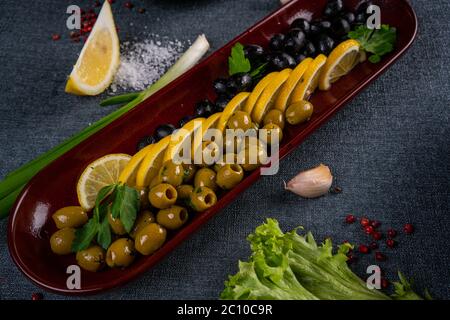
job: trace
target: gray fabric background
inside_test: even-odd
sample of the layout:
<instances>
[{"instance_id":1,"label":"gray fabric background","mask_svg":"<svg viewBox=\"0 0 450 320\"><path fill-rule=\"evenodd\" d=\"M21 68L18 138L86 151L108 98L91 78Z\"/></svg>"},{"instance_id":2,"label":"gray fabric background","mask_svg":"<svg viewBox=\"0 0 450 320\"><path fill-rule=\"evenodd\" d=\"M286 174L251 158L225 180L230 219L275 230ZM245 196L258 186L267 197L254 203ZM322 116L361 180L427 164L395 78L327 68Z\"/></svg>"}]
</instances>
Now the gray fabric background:
<instances>
[{"instance_id":1,"label":"gray fabric background","mask_svg":"<svg viewBox=\"0 0 450 320\"><path fill-rule=\"evenodd\" d=\"M412 236L399 236L399 248L393 251L383 248L390 258L381 265L392 280L397 269L414 278L420 292L427 287L435 298L450 299L450 222L449 207L450 155L449 140L450 90L448 49L450 45L449 17L450 5L448 1L416 1L412 3L419 17L420 29L417 41L404 57L282 162L279 174L261 179L156 267L142 275L139 279L121 288L92 298L119 299L216 299L221 291L227 275L237 272L237 260L246 258L250 252L245 237L268 217L277 218L285 230L301 225L313 231L319 241L330 235L336 243L345 240L365 242L365 237L356 226L346 226L342 219L350 212L382 220L384 229L390 226L400 229L405 222L412 222L418 231ZM89 98L66 95L63 90L66 77L82 46L69 43L65 30L66 6L78 1L25 1L2 0L0 7L0 178L113 110L97 106L102 97ZM144 24L153 32L186 41L204 32L215 50L278 7L278 0L154 1L132 1L147 8L145 15L123 8L123 1L116 0L114 8L122 40L141 36ZM320 163L330 164L339 186L343 187L344 193L306 201L282 190L282 182L302 170ZM33 292L42 292L21 274L10 259L6 243L6 219L0 222L0 298L29 299ZM367 257L359 261L356 268L360 275L374 257ZM63 33L63 39L54 43L49 37L56 32ZM45 292L45 299L65 298Z\"/></svg>"}]
</instances>

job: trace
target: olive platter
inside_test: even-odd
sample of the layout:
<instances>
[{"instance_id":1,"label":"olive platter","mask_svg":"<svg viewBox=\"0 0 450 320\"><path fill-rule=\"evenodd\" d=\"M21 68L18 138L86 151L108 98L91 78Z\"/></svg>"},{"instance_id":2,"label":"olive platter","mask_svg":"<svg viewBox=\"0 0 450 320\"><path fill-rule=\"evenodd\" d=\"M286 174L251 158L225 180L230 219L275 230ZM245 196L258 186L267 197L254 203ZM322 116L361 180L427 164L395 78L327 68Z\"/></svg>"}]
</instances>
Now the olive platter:
<instances>
[{"instance_id":1,"label":"olive platter","mask_svg":"<svg viewBox=\"0 0 450 320\"><path fill-rule=\"evenodd\" d=\"M74 255L60 256L52 253L49 244L50 236L57 230L52 215L60 208L77 203L75 185L79 176L88 163L106 154L121 152L131 154L136 153L136 145L142 137L152 134L160 124L176 124L185 116L193 115L196 103L206 98L217 103L218 96L213 87L214 80L225 77L227 69L227 58L233 45L237 42L245 44L257 44L267 49L272 35L286 33L294 20L301 17L314 20L319 18L325 7L326 1L293 0L211 55L188 72L123 116L56 160L35 176L23 190L11 212L8 227L8 244L12 259L26 276L45 289L64 294L92 294L120 286L135 278L157 263L189 236L260 177L260 170L256 170L247 176L231 191L224 193L212 208L191 218L181 230L168 233L166 243L151 255L137 258L128 268L113 268L97 273L82 271L82 289L68 289L66 285L67 278L66 267L77 263ZM382 8L382 22L397 28L399 37L394 51L377 64L364 63L358 66L342 81L335 83L330 91L315 93L311 99L315 109L310 121L296 126L286 126L280 150L280 159L296 148L308 136L398 59L409 47L415 38L417 30L417 21L414 11L406 0L373 1ZM343 1L346 8L356 8L359 1ZM219 97L224 101L231 97L223 95Z\"/></svg>"}]
</instances>

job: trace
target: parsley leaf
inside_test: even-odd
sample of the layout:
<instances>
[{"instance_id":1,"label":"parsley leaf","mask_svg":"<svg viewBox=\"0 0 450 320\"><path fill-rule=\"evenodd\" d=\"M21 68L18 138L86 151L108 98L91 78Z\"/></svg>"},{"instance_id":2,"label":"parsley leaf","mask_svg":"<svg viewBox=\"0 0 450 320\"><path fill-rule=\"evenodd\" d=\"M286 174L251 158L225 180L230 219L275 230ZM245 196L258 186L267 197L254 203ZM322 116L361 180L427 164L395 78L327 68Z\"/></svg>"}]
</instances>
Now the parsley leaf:
<instances>
[{"instance_id":1,"label":"parsley leaf","mask_svg":"<svg viewBox=\"0 0 450 320\"><path fill-rule=\"evenodd\" d=\"M77 252L85 249L88 248L98 231L99 225L98 219L92 218L80 229L77 229L75 233L75 238L73 243L72 244L72 250L73 252Z\"/></svg>"},{"instance_id":2,"label":"parsley leaf","mask_svg":"<svg viewBox=\"0 0 450 320\"><path fill-rule=\"evenodd\" d=\"M121 185L117 187L116 192L115 198L112 205L112 216L115 218L119 217L126 231L130 233L134 224L137 214L139 210L140 202L139 195L136 189L129 187L126 185Z\"/></svg>"},{"instance_id":3,"label":"parsley leaf","mask_svg":"<svg viewBox=\"0 0 450 320\"><path fill-rule=\"evenodd\" d=\"M229 70L229 75L231 76L238 73L245 73L250 71L251 70L251 66L250 62L248 58L246 58L244 51L244 46L240 43L236 43L232 48L230 57L228 58Z\"/></svg>"},{"instance_id":4,"label":"parsley leaf","mask_svg":"<svg viewBox=\"0 0 450 320\"><path fill-rule=\"evenodd\" d=\"M397 36L396 28L392 27L388 25L382 25L380 29L370 29L366 26L361 26L357 27L354 31L349 32L348 36L352 39L357 40L365 51L374 54L369 57L369 61L373 63L378 63L381 59L381 57L393 51Z\"/></svg>"}]
</instances>

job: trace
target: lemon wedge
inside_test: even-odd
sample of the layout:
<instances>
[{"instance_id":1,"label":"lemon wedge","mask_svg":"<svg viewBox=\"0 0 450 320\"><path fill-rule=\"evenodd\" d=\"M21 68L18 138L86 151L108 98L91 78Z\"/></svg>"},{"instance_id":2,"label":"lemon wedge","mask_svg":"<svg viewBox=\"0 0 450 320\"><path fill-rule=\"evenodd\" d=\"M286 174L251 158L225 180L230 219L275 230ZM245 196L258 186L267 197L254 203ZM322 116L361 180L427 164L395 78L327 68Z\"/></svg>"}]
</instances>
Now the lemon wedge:
<instances>
[{"instance_id":1,"label":"lemon wedge","mask_svg":"<svg viewBox=\"0 0 450 320\"><path fill-rule=\"evenodd\" d=\"M290 103L292 93L295 88L300 82L305 72L310 64L314 60L311 58L307 58L301 62L291 73L286 81L282 87L278 96L275 102L274 108L284 112L287 107Z\"/></svg>"},{"instance_id":2,"label":"lemon wedge","mask_svg":"<svg viewBox=\"0 0 450 320\"><path fill-rule=\"evenodd\" d=\"M328 90L331 88L331 84L335 82L350 72L361 60L360 47L359 43L355 40L351 39L341 43L332 51L327 60L320 77L319 82L319 86L320 90Z\"/></svg>"},{"instance_id":3,"label":"lemon wedge","mask_svg":"<svg viewBox=\"0 0 450 320\"><path fill-rule=\"evenodd\" d=\"M164 138L152 146L150 150L146 155L142 161L137 172L136 179L136 186L139 188L143 188L149 186L152 179L155 176L162 165L165 154L171 140L171 135Z\"/></svg>"},{"instance_id":4,"label":"lemon wedge","mask_svg":"<svg viewBox=\"0 0 450 320\"><path fill-rule=\"evenodd\" d=\"M94 207L98 192L104 187L118 182L121 173L127 165L131 158L131 156L126 154L109 154L98 159L88 165L79 178L77 185L77 194L80 205L84 210L89 211Z\"/></svg>"},{"instance_id":5,"label":"lemon wedge","mask_svg":"<svg viewBox=\"0 0 450 320\"><path fill-rule=\"evenodd\" d=\"M229 119L234 112L239 110L243 107L247 100L250 94L249 92L242 92L238 94L226 105L218 121L216 128L222 132L223 132Z\"/></svg>"},{"instance_id":6,"label":"lemon wedge","mask_svg":"<svg viewBox=\"0 0 450 320\"><path fill-rule=\"evenodd\" d=\"M257 83L257 84L249 96L245 105L243 108L243 112L244 111L251 115L251 114L256 103L258 99L263 91L267 86L274 78L278 73L279 72L272 72L267 75Z\"/></svg>"},{"instance_id":7,"label":"lemon wedge","mask_svg":"<svg viewBox=\"0 0 450 320\"><path fill-rule=\"evenodd\" d=\"M327 58L324 54L320 54L310 63L301 80L292 93L291 98L291 103L298 102L303 100L307 100L313 92L314 92L318 85L320 75L324 65L325 65Z\"/></svg>"},{"instance_id":8,"label":"lemon wedge","mask_svg":"<svg viewBox=\"0 0 450 320\"><path fill-rule=\"evenodd\" d=\"M192 148L191 155L193 160L196 153L198 149L202 147L202 143L205 136L205 135L209 129L216 128L217 125L219 120L222 115L222 112L218 112L208 117L203 123L201 132L197 133L194 138L192 144Z\"/></svg>"},{"instance_id":9,"label":"lemon wedge","mask_svg":"<svg viewBox=\"0 0 450 320\"><path fill-rule=\"evenodd\" d=\"M83 47L78 59L68 79L65 90L68 93L79 95L97 95L104 91L111 83L118 68L120 61L120 50L119 41L110 5L108 1L105 0L96 22L87 41Z\"/></svg>"},{"instance_id":10,"label":"lemon wedge","mask_svg":"<svg viewBox=\"0 0 450 320\"><path fill-rule=\"evenodd\" d=\"M145 157L151 150L153 148L153 144L150 144L142 149L133 156L130 160L127 165L121 173L119 177L119 183L123 183L126 184L131 187L134 187L136 183L136 177L139 166Z\"/></svg>"},{"instance_id":11,"label":"lemon wedge","mask_svg":"<svg viewBox=\"0 0 450 320\"><path fill-rule=\"evenodd\" d=\"M290 75L292 70L288 68L281 71L273 78L263 91L258 99L254 108L251 115L252 119L255 123L260 124L268 110L270 110L274 105L276 99L281 88L286 81Z\"/></svg>"}]
</instances>

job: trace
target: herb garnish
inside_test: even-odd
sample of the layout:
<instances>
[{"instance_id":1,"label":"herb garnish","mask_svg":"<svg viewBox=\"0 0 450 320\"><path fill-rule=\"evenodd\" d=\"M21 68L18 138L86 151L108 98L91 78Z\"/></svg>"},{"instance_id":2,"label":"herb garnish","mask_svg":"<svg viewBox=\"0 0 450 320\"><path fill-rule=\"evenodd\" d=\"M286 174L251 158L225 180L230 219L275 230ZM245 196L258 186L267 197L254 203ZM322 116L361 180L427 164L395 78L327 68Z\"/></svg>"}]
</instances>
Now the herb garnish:
<instances>
[{"instance_id":1,"label":"herb garnish","mask_svg":"<svg viewBox=\"0 0 450 320\"><path fill-rule=\"evenodd\" d=\"M366 26L358 26L355 30L348 33L349 38L357 40L360 44L363 49L367 52L372 53L368 60L373 63L378 63L381 59L382 56L393 51L396 40L396 28L392 27L388 25L382 25L380 29L370 29Z\"/></svg>"},{"instance_id":2,"label":"herb garnish","mask_svg":"<svg viewBox=\"0 0 450 320\"><path fill-rule=\"evenodd\" d=\"M99 191L93 211L93 215L87 223L82 228L77 230L75 235L75 239L72 246L72 251L77 252L88 248L92 241L96 237L97 243L105 249L109 247L112 237L108 217L109 211L114 218L119 218L127 232L130 232L134 224L140 204L138 191L126 185L113 184L105 187Z\"/></svg>"},{"instance_id":3,"label":"herb garnish","mask_svg":"<svg viewBox=\"0 0 450 320\"><path fill-rule=\"evenodd\" d=\"M249 59L245 56L244 47L241 43L237 42L232 48L230 57L228 58L229 70L229 75L231 76L235 74L241 73L245 73L251 71L251 64Z\"/></svg>"}]
</instances>

